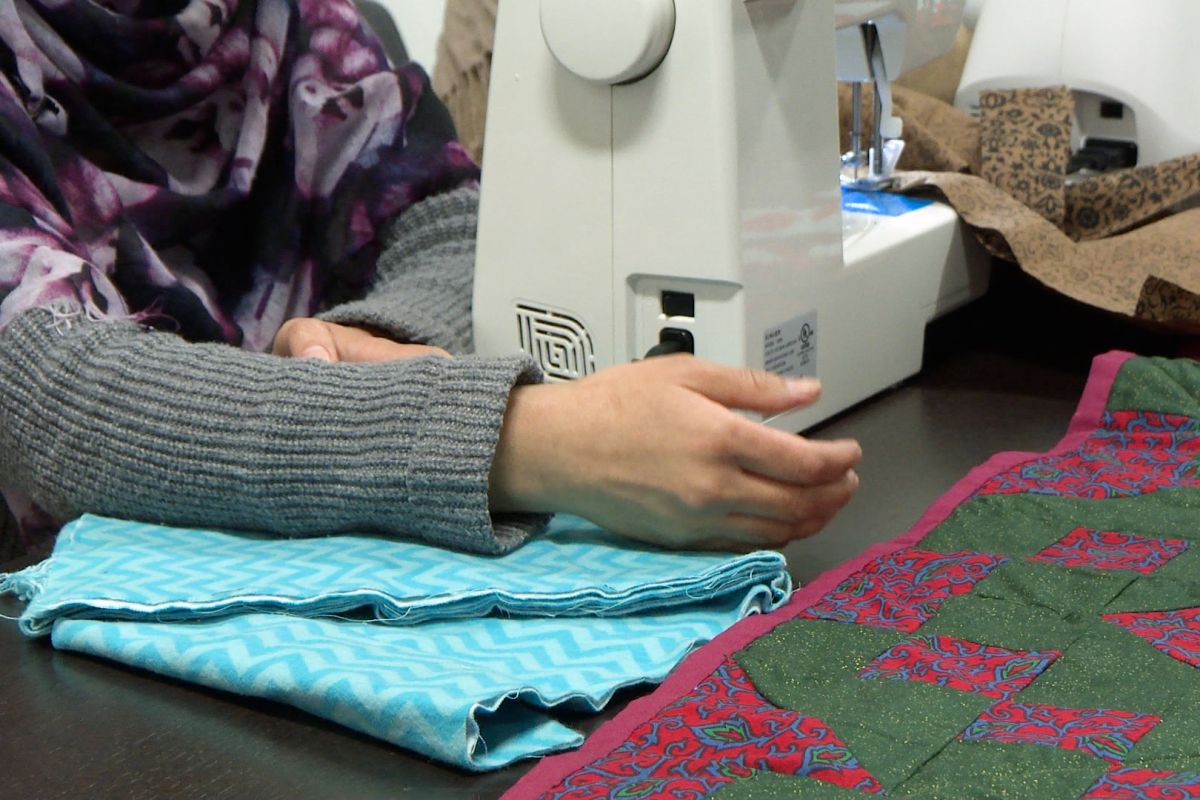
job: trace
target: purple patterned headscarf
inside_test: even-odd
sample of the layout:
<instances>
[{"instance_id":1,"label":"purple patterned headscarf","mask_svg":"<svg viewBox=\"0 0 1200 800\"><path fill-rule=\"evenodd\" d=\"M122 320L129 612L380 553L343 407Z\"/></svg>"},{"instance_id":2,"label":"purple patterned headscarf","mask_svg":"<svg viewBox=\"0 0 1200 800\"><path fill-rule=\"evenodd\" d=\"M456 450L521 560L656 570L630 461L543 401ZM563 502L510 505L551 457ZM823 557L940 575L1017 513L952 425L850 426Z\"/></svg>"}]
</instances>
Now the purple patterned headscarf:
<instances>
[{"instance_id":1,"label":"purple patterned headscarf","mask_svg":"<svg viewBox=\"0 0 1200 800\"><path fill-rule=\"evenodd\" d=\"M476 167L454 139L450 118L430 93L427 75L414 64L391 69L379 43L365 30L350 0L0 0L0 330L25 309L48 306L79 306L91 317L154 320L192 339L222 341L256 350L265 350L285 319L314 313L324 299L360 291L372 278L380 228L415 201L477 178Z\"/></svg>"}]
</instances>

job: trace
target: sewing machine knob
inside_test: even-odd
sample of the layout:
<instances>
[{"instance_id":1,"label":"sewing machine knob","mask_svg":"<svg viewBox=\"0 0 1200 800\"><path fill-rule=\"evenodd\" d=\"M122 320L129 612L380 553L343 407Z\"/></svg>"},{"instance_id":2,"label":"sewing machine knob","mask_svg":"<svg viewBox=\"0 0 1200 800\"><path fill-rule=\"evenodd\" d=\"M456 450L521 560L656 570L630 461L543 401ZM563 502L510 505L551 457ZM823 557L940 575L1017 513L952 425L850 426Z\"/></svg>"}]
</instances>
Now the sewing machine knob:
<instances>
[{"instance_id":1,"label":"sewing machine knob","mask_svg":"<svg viewBox=\"0 0 1200 800\"><path fill-rule=\"evenodd\" d=\"M630 82L644 77L656 68L669 50L675 27L675 0L541 0L540 17L544 40L557 61L569 71L589 81L613 85Z\"/></svg>"}]
</instances>

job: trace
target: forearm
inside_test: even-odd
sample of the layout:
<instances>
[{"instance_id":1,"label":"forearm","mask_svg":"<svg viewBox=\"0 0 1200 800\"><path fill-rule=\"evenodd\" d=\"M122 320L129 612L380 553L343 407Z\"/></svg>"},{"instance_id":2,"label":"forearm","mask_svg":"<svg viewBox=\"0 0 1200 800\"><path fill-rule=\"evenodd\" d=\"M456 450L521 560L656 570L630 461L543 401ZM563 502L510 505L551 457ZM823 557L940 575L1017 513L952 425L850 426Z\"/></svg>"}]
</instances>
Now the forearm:
<instances>
[{"instance_id":1,"label":"forearm","mask_svg":"<svg viewBox=\"0 0 1200 800\"><path fill-rule=\"evenodd\" d=\"M403 534L446 545L496 552L512 547L538 519L515 516L493 521L488 509L488 476L511 386L536 377L523 359L429 358L373 364L334 364L248 353L224 345L192 345L170 334L145 332L131 323L77 321L64 330L47 311L32 311L15 320L0 337L0 473L46 510L64 519L86 512L178 525L216 527L299 535L351 530Z\"/></svg>"}]
</instances>

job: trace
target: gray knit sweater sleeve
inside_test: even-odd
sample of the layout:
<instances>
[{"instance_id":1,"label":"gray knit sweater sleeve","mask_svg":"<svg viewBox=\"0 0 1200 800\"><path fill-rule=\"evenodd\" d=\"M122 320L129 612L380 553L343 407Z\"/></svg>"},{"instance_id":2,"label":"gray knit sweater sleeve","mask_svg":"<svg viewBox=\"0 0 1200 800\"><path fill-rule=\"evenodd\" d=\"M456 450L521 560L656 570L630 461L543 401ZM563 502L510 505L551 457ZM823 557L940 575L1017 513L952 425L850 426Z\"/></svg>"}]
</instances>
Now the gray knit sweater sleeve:
<instances>
[{"instance_id":1,"label":"gray knit sweater sleeve","mask_svg":"<svg viewBox=\"0 0 1200 800\"><path fill-rule=\"evenodd\" d=\"M473 287L475 243L478 206L478 189L461 188L418 204L399 216L384 232L384 249L377 264L375 281L364 299L342 304L319 315L322 319L343 324L373 327L401 341L435 344L453 353L472 352L471 306Z\"/></svg>"},{"instance_id":2,"label":"gray knit sweater sleeve","mask_svg":"<svg viewBox=\"0 0 1200 800\"><path fill-rule=\"evenodd\" d=\"M176 525L264 531L295 536L333 531L384 532L481 552L505 552L544 522L544 517L488 513L488 477L508 396L512 386L540 378L535 367L524 358L430 357L377 364L334 364L256 354L221 345L188 343L174 335L128 323L65 319L44 309L23 313L0 334L0 474L4 482L63 520L85 512ZM414 338L434 333L451 337L443 341L461 350L470 320L459 302L430 310L425 304L445 291L456 297L464 280L468 299L473 254L473 221L466 240L464 219L446 223L446 236L394 226L386 262L424 264L416 252L429 246L454 290L417 268L413 286L426 286L426 293L401 297L388 280L384 297L353 304L368 314L358 318ZM473 196L461 194L433 199L411 209L438 229L439 208L471 214Z\"/></svg>"}]
</instances>

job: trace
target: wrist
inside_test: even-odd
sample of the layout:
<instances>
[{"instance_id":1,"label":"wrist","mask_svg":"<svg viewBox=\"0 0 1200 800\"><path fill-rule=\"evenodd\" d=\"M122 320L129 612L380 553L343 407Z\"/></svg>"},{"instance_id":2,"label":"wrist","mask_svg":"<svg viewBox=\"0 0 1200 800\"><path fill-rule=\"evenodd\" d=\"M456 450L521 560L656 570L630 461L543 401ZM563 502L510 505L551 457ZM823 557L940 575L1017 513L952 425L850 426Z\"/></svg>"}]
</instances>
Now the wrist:
<instances>
[{"instance_id":1,"label":"wrist","mask_svg":"<svg viewBox=\"0 0 1200 800\"><path fill-rule=\"evenodd\" d=\"M492 511L515 512L550 512L564 510L555 506L556 485L562 482L562 469L555 467L554 454L561 443L558 439L557 409L561 407L560 397L567 387L545 384L517 386L510 392L489 477L489 503Z\"/></svg>"}]
</instances>

